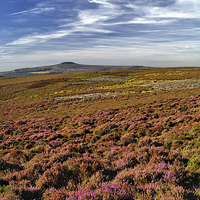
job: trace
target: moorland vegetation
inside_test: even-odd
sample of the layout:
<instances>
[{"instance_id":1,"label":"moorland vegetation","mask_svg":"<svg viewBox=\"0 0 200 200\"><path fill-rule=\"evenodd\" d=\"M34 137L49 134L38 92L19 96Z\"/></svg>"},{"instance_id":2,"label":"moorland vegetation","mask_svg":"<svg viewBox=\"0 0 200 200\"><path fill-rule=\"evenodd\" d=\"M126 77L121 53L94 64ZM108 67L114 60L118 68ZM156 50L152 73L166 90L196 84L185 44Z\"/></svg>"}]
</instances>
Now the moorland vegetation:
<instances>
[{"instance_id":1,"label":"moorland vegetation","mask_svg":"<svg viewBox=\"0 0 200 200\"><path fill-rule=\"evenodd\" d=\"M199 85L200 75L200 68L186 68L157 68L133 70L123 70L57 74L17 77L0 77L0 200L29 200L33 199L52 200L86 200L90 199L99 200L164 199L178 200L187 199L200 199L200 89Z\"/></svg>"}]
</instances>

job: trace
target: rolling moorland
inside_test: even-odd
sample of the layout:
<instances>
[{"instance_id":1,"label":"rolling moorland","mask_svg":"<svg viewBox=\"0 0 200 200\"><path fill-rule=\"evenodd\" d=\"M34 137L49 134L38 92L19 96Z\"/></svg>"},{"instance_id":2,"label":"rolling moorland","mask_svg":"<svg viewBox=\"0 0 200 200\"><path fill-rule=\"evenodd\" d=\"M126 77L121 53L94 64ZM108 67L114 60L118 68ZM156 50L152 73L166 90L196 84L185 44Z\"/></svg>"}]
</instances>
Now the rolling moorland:
<instances>
[{"instance_id":1,"label":"rolling moorland","mask_svg":"<svg viewBox=\"0 0 200 200\"><path fill-rule=\"evenodd\" d=\"M200 68L190 67L186 68L156 68L144 69L82 72L16 77L0 77L0 200L29 200L33 199L52 200L148 200L180 200L185 199L196 200L200 199Z\"/></svg>"},{"instance_id":2,"label":"rolling moorland","mask_svg":"<svg viewBox=\"0 0 200 200\"><path fill-rule=\"evenodd\" d=\"M72 62L61 62L63 63L47 66L35 67L29 68L25 68L17 69L10 71L0 72L0 76L10 77L11 76L23 76L47 74L53 74L78 72L97 71L117 70L124 69L133 69L150 68L148 67L134 65L132 66L115 66L95 65L91 65L79 64Z\"/></svg>"}]
</instances>

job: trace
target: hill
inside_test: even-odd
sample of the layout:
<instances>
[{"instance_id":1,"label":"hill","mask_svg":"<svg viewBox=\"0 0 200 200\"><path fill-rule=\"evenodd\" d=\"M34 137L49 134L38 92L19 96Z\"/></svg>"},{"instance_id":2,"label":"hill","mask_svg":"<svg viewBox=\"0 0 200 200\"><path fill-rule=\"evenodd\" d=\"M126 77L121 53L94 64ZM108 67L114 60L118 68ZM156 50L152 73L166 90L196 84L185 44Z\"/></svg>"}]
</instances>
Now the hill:
<instances>
[{"instance_id":1,"label":"hill","mask_svg":"<svg viewBox=\"0 0 200 200\"><path fill-rule=\"evenodd\" d=\"M17 69L10 71L4 72L0 72L0 76L4 76L8 77L13 76L22 76L48 74L69 73L72 72L78 72L97 71L113 70L128 69L139 69L146 68L148 67L140 66L135 66L137 65L131 66L114 66L96 65L89 65L79 64L72 62L62 62L62 63L54 65L37 67L29 68L25 68Z\"/></svg>"},{"instance_id":2,"label":"hill","mask_svg":"<svg viewBox=\"0 0 200 200\"><path fill-rule=\"evenodd\" d=\"M55 74L15 77L0 77L0 199L25 200L72 200L103 199L108 200L171 199L200 199L200 68L151 68L147 69L100 71Z\"/></svg>"}]
</instances>

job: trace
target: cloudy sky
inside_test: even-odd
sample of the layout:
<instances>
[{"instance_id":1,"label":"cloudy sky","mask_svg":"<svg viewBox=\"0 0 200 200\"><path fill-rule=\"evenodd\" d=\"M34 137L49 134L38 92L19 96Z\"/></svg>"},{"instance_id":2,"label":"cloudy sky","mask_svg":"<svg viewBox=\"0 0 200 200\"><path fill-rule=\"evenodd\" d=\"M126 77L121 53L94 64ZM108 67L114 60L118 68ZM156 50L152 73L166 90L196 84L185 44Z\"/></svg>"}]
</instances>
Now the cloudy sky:
<instances>
[{"instance_id":1,"label":"cloudy sky","mask_svg":"<svg viewBox=\"0 0 200 200\"><path fill-rule=\"evenodd\" d=\"M85 64L131 65L140 65L164 67L169 66L200 66L200 0L1 0L0 15L0 71L26 67L33 67L59 63L69 61Z\"/></svg>"}]
</instances>

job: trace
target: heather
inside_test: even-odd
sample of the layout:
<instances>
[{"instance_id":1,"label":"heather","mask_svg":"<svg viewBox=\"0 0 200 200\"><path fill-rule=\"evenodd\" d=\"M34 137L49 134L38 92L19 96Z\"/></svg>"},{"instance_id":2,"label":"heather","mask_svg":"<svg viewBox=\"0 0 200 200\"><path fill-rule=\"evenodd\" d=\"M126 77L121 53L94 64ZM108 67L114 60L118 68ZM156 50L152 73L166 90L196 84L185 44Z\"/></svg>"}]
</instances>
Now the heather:
<instances>
[{"instance_id":1,"label":"heather","mask_svg":"<svg viewBox=\"0 0 200 200\"><path fill-rule=\"evenodd\" d=\"M200 133L200 99L199 88L200 68L153 68L152 69L126 70L63 74L22 77L0 77L0 199L45 199L82 200L93 199L97 200L150 199L200 199L200 193Z\"/></svg>"}]
</instances>

